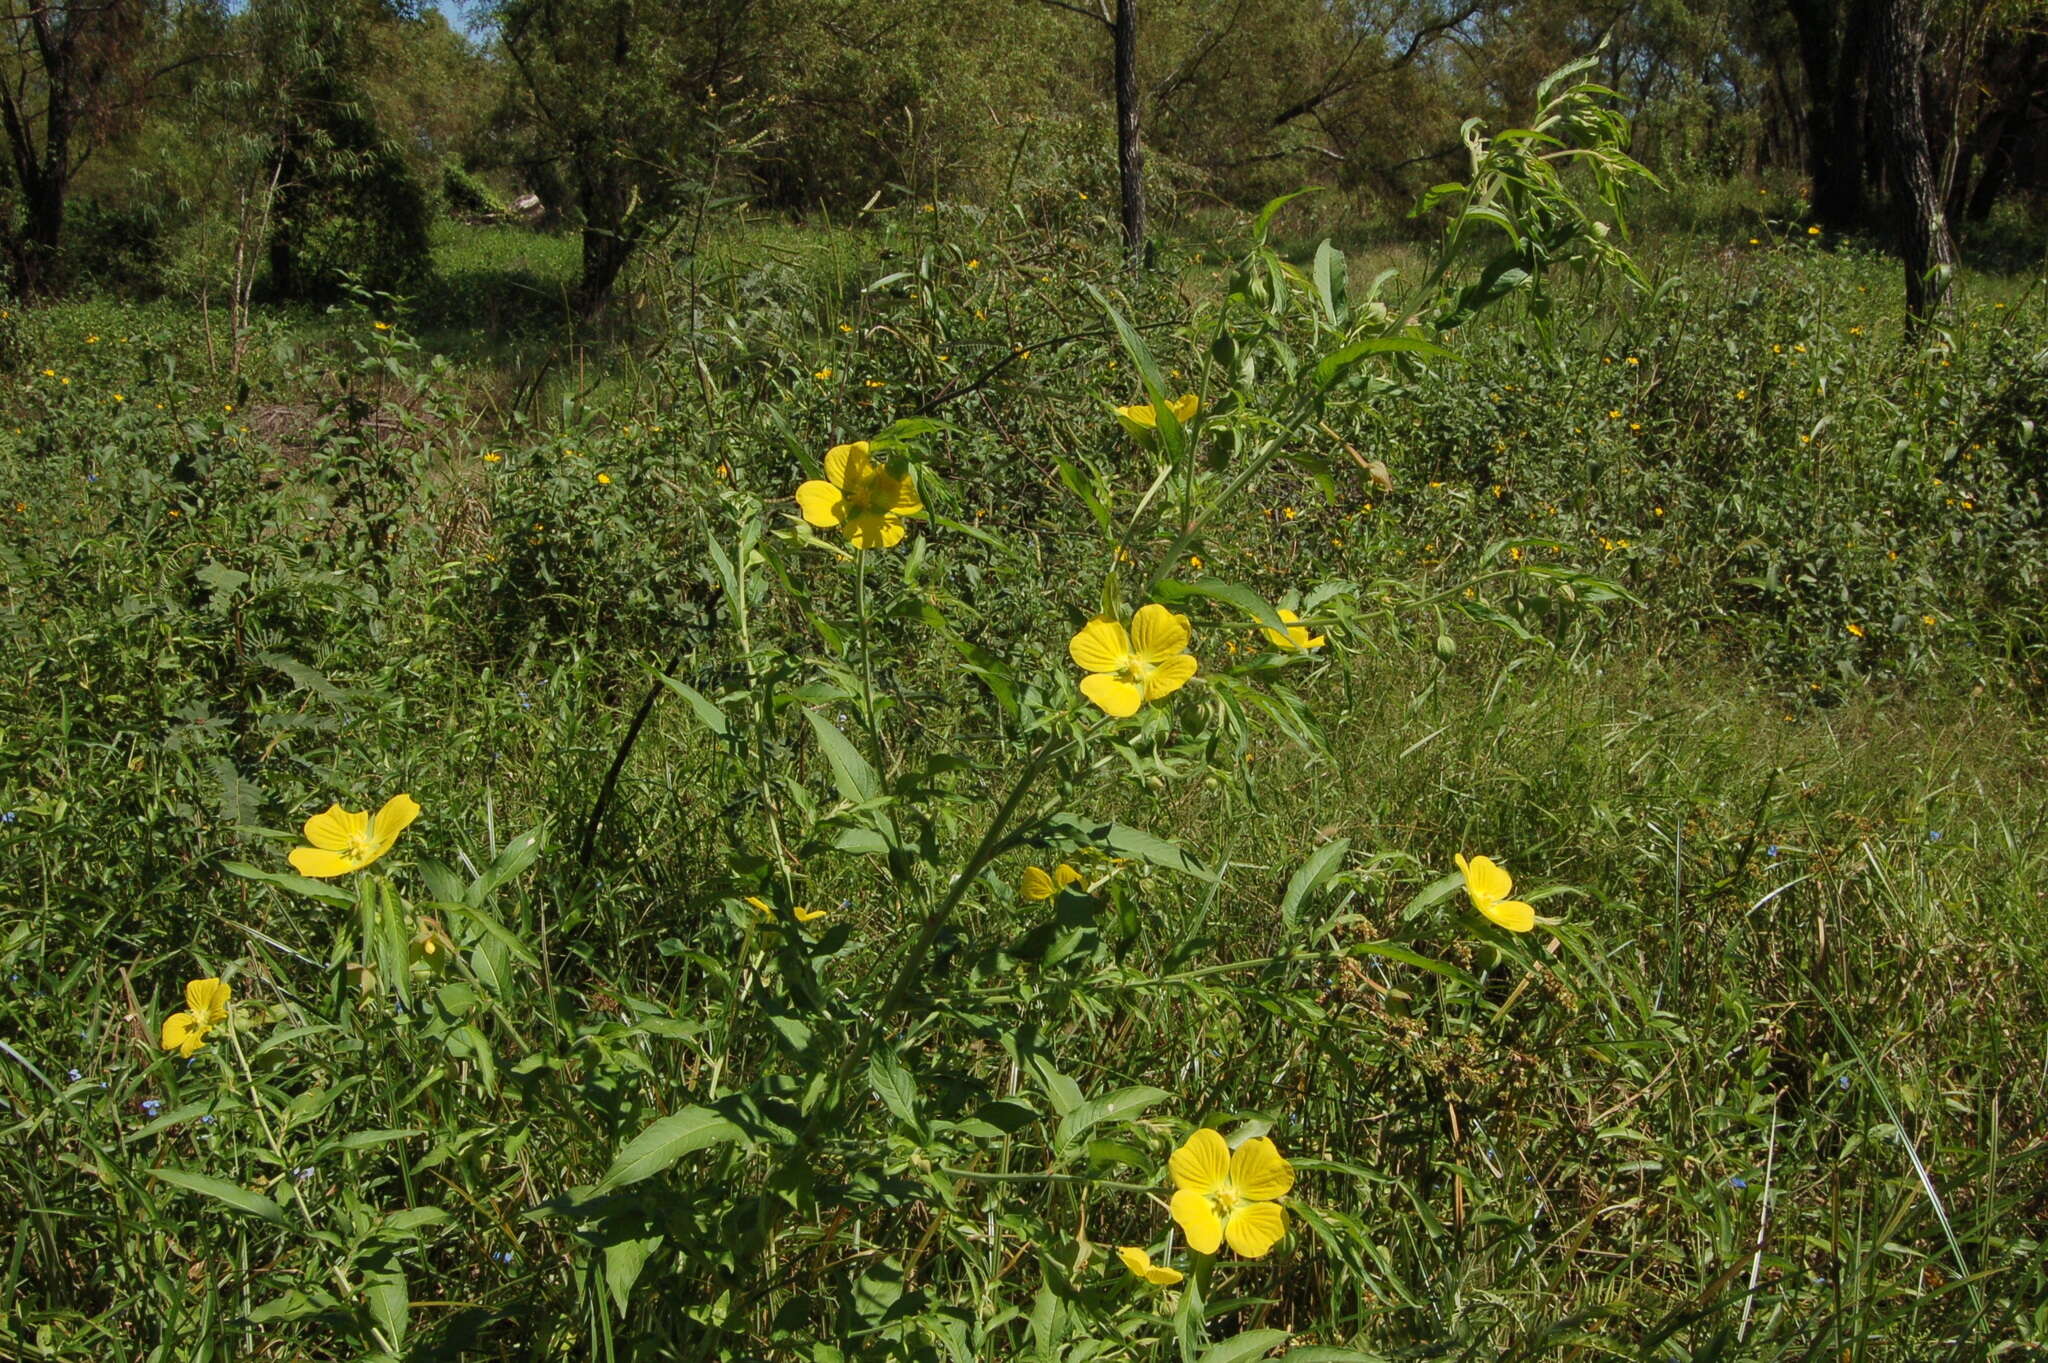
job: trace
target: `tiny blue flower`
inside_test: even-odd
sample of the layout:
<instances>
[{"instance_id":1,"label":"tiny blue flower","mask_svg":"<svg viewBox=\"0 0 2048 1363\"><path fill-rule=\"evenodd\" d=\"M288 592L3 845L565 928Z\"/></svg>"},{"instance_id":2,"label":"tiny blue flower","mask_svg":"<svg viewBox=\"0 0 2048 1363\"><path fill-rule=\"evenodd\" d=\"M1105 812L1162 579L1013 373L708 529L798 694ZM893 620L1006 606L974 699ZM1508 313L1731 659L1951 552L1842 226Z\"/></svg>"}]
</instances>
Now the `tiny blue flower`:
<instances>
[{"instance_id":1,"label":"tiny blue flower","mask_svg":"<svg viewBox=\"0 0 2048 1363\"><path fill-rule=\"evenodd\" d=\"M1926 835L1929 842L1937 842L1941 841L1943 835L1940 830L1929 830Z\"/></svg>"},{"instance_id":2,"label":"tiny blue flower","mask_svg":"<svg viewBox=\"0 0 2048 1363\"><path fill-rule=\"evenodd\" d=\"M1767 849L1767 856L1772 859L1778 858L1779 854L1779 846L1776 844L1771 844Z\"/></svg>"},{"instance_id":3,"label":"tiny blue flower","mask_svg":"<svg viewBox=\"0 0 2048 1363\"><path fill-rule=\"evenodd\" d=\"M315 1171L312 1166L300 1166L291 1171L294 1181L302 1183L313 1177Z\"/></svg>"},{"instance_id":4,"label":"tiny blue flower","mask_svg":"<svg viewBox=\"0 0 2048 1363\"><path fill-rule=\"evenodd\" d=\"M10 811L0 812L0 824L12 824L17 822L17 815L15 811L9 810Z\"/></svg>"},{"instance_id":5,"label":"tiny blue flower","mask_svg":"<svg viewBox=\"0 0 2048 1363\"><path fill-rule=\"evenodd\" d=\"M140 1106L145 1115L152 1118L157 1116L163 1105L162 1100L153 1098L141 1100Z\"/></svg>"},{"instance_id":6,"label":"tiny blue flower","mask_svg":"<svg viewBox=\"0 0 2048 1363\"><path fill-rule=\"evenodd\" d=\"M1845 1074L1838 1076L1838 1087L1845 1091L1850 1088L1850 1079L1848 1075Z\"/></svg>"},{"instance_id":7,"label":"tiny blue flower","mask_svg":"<svg viewBox=\"0 0 2048 1363\"><path fill-rule=\"evenodd\" d=\"M204 1125L214 1125L217 1119L214 1114L209 1113L202 1116L201 1120Z\"/></svg>"},{"instance_id":8,"label":"tiny blue flower","mask_svg":"<svg viewBox=\"0 0 2048 1363\"><path fill-rule=\"evenodd\" d=\"M1736 1175L1729 1180L1731 1187L1739 1190L1746 1189L1748 1185L1746 1179Z\"/></svg>"},{"instance_id":9,"label":"tiny blue flower","mask_svg":"<svg viewBox=\"0 0 2048 1363\"><path fill-rule=\"evenodd\" d=\"M72 1082L77 1082L81 1080L82 1076L81 1071L75 1068L67 1070L68 1079Z\"/></svg>"},{"instance_id":10,"label":"tiny blue flower","mask_svg":"<svg viewBox=\"0 0 2048 1363\"><path fill-rule=\"evenodd\" d=\"M493 1252L492 1257L497 1263L508 1265L513 1262L514 1255L511 1250Z\"/></svg>"}]
</instances>

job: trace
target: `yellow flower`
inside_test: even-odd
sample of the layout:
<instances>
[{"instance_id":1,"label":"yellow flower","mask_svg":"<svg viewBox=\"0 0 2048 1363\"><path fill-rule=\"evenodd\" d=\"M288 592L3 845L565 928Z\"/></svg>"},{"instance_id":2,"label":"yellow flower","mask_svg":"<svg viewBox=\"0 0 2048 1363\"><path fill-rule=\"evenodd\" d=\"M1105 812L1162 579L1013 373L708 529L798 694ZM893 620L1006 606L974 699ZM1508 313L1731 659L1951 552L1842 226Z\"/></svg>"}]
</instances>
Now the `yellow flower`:
<instances>
[{"instance_id":1,"label":"yellow flower","mask_svg":"<svg viewBox=\"0 0 2048 1363\"><path fill-rule=\"evenodd\" d=\"M1278 616L1288 626L1285 633L1268 626L1261 626L1262 632L1275 647L1285 650L1306 651L1321 647L1326 641L1325 636L1309 634L1307 627L1298 623L1301 617L1291 610L1282 608L1277 611Z\"/></svg>"},{"instance_id":2,"label":"yellow flower","mask_svg":"<svg viewBox=\"0 0 2048 1363\"><path fill-rule=\"evenodd\" d=\"M1749 244L1753 246L1761 244L1758 238L1753 237L1749 239Z\"/></svg>"},{"instance_id":3,"label":"yellow flower","mask_svg":"<svg viewBox=\"0 0 2048 1363\"><path fill-rule=\"evenodd\" d=\"M392 327L390 323L381 321L373 322L374 329L380 332L390 331Z\"/></svg>"},{"instance_id":4,"label":"yellow flower","mask_svg":"<svg viewBox=\"0 0 2048 1363\"><path fill-rule=\"evenodd\" d=\"M1822 230L1818 225L1810 226L1807 230L1807 235L1812 236L1818 236L1822 234Z\"/></svg>"},{"instance_id":5,"label":"yellow flower","mask_svg":"<svg viewBox=\"0 0 2048 1363\"><path fill-rule=\"evenodd\" d=\"M501 462L503 457L499 452L487 452L482 457L484 462L494 464Z\"/></svg>"},{"instance_id":6,"label":"yellow flower","mask_svg":"<svg viewBox=\"0 0 2048 1363\"><path fill-rule=\"evenodd\" d=\"M1506 869L1483 855L1468 860L1460 853L1454 859L1464 878L1468 895L1475 908L1496 924L1510 931L1520 933L1532 930L1535 920L1534 908L1527 903L1507 899L1512 890L1512 879Z\"/></svg>"},{"instance_id":7,"label":"yellow flower","mask_svg":"<svg viewBox=\"0 0 2048 1363\"><path fill-rule=\"evenodd\" d=\"M1294 1171L1271 1140L1261 1136L1245 1140L1233 1154L1219 1132L1208 1128L1196 1131L1171 1157L1169 1166L1177 1189L1170 1202L1170 1212L1194 1251L1214 1255L1226 1238L1232 1249L1246 1258L1263 1258L1285 1235L1285 1212L1278 1202L1293 1187Z\"/></svg>"},{"instance_id":8,"label":"yellow flower","mask_svg":"<svg viewBox=\"0 0 2048 1363\"><path fill-rule=\"evenodd\" d=\"M1068 888L1085 885L1085 877L1070 864L1059 863L1051 874L1037 867L1028 867L1021 875L1018 891L1020 897L1028 901L1043 901Z\"/></svg>"},{"instance_id":9,"label":"yellow flower","mask_svg":"<svg viewBox=\"0 0 2048 1363\"><path fill-rule=\"evenodd\" d=\"M822 381L828 381L833 377L834 372L829 366L814 372L814 379Z\"/></svg>"},{"instance_id":10,"label":"yellow flower","mask_svg":"<svg viewBox=\"0 0 2048 1363\"><path fill-rule=\"evenodd\" d=\"M1188 651L1191 627L1187 617L1149 603L1136 612L1128 632L1122 624L1105 616L1094 617L1069 641L1071 659L1091 674L1080 682L1081 692L1107 714L1121 718L1134 714L1145 702L1159 699L1183 686L1197 672L1198 662Z\"/></svg>"},{"instance_id":11,"label":"yellow flower","mask_svg":"<svg viewBox=\"0 0 2048 1363\"><path fill-rule=\"evenodd\" d=\"M1846 629L1849 634L1856 638L1861 639L1866 637L1866 631L1857 623L1851 622L1846 625Z\"/></svg>"},{"instance_id":12,"label":"yellow flower","mask_svg":"<svg viewBox=\"0 0 2048 1363\"><path fill-rule=\"evenodd\" d=\"M607 473L601 472L596 475L596 482L601 485L609 485L612 481Z\"/></svg>"},{"instance_id":13,"label":"yellow flower","mask_svg":"<svg viewBox=\"0 0 2048 1363\"><path fill-rule=\"evenodd\" d=\"M167 1050L177 1050L181 1056L189 1058L203 1045L206 1033L227 1020L231 998L231 987L218 977L188 981L185 993L187 1011L176 1012L165 1019L161 1032L161 1046Z\"/></svg>"},{"instance_id":14,"label":"yellow flower","mask_svg":"<svg viewBox=\"0 0 2048 1363\"><path fill-rule=\"evenodd\" d=\"M802 906L794 906L790 911L791 917L800 925L806 925L828 916L830 911L809 909ZM748 895L744 901L763 915L764 919L772 923L776 917L776 913L772 906L760 898Z\"/></svg>"},{"instance_id":15,"label":"yellow flower","mask_svg":"<svg viewBox=\"0 0 2048 1363\"><path fill-rule=\"evenodd\" d=\"M1148 440L1156 434L1157 416L1153 404L1142 404L1115 409L1120 423L1129 433L1140 440ZM1196 416L1200 403L1198 395L1185 394L1167 404L1178 423L1184 425Z\"/></svg>"},{"instance_id":16,"label":"yellow flower","mask_svg":"<svg viewBox=\"0 0 2048 1363\"><path fill-rule=\"evenodd\" d=\"M1623 414L1619 408L1610 409L1608 414L1609 418L1617 420L1621 418Z\"/></svg>"},{"instance_id":17,"label":"yellow flower","mask_svg":"<svg viewBox=\"0 0 2048 1363\"><path fill-rule=\"evenodd\" d=\"M313 846L296 848L289 855L290 864L303 875L319 878L335 877L361 869L390 851L400 833L418 817L421 808L407 793L393 796L375 815L345 810L337 803L306 821L303 835Z\"/></svg>"},{"instance_id":18,"label":"yellow flower","mask_svg":"<svg viewBox=\"0 0 2048 1363\"><path fill-rule=\"evenodd\" d=\"M1151 1284L1161 1286L1171 1285L1182 1281L1184 1275L1179 1271L1163 1265L1154 1265L1148 1252L1144 1249L1132 1247L1123 1247L1118 1249L1118 1256L1129 1271L1135 1276Z\"/></svg>"},{"instance_id":19,"label":"yellow flower","mask_svg":"<svg viewBox=\"0 0 2048 1363\"><path fill-rule=\"evenodd\" d=\"M832 447L824 458L828 481L808 480L797 489L796 498L805 521L814 526L824 528L845 525L849 541L859 550L892 547L906 535L902 518L924 511L908 469L899 476L890 472L886 463L872 462L869 441Z\"/></svg>"},{"instance_id":20,"label":"yellow flower","mask_svg":"<svg viewBox=\"0 0 2048 1363\"><path fill-rule=\"evenodd\" d=\"M967 268L971 270L977 270L982 266L979 258L971 259L967 262Z\"/></svg>"}]
</instances>

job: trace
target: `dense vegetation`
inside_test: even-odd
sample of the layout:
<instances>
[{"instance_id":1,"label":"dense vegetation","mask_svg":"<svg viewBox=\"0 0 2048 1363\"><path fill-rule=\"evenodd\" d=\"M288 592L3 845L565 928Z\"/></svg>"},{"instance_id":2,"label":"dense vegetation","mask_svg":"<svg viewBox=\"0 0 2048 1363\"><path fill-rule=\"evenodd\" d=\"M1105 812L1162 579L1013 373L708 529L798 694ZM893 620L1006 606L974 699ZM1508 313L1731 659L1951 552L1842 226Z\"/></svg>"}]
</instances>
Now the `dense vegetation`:
<instances>
[{"instance_id":1,"label":"dense vegetation","mask_svg":"<svg viewBox=\"0 0 2048 1363\"><path fill-rule=\"evenodd\" d=\"M1683 109L1574 82L1621 67L1612 50L1544 86L1527 133L1497 112L1420 215L1390 230L1395 179L1258 205L1270 168L1155 213L1148 269L1130 270L1102 92L1053 60L1082 19L1039 6L1014 31L1032 62L967 69L946 25L912 24L890 77L1001 110L985 162L909 96L902 139L847 134L775 175L803 97L741 81L680 124L645 117L667 91L651 58L572 111L590 6L507 3L488 53L421 16L260 2L229 14L179 10L176 36L263 54L234 79L179 65L196 104L149 105L104 145L221 176L172 215L74 194L73 235L37 298L0 303L0 670L13 679L0 748L0 1211L17 1230L0 1269L0 1354L30 1358L1294 1359L1906 1360L2030 1356L2048 1348L2048 1092L2042 915L2048 325L2024 201L1976 228L1948 318L1908 321L1890 239L1836 232L1788 174L1703 180L1664 154L1665 194L1629 156L1622 102L1683 143ZM1480 77L1452 61L1402 68L1417 136L1444 136ZM857 49L923 11L810 6L776 41ZM538 222L508 207L596 143L639 170L566 181ZM1563 9L1550 40L1474 48L1492 82L1574 35ZM1182 87L1254 104L1195 43ZM1059 117L994 98L1020 68L1067 103ZM851 59L800 68L828 94L881 80ZM942 149L870 203L908 145Z\"/></svg>"}]
</instances>

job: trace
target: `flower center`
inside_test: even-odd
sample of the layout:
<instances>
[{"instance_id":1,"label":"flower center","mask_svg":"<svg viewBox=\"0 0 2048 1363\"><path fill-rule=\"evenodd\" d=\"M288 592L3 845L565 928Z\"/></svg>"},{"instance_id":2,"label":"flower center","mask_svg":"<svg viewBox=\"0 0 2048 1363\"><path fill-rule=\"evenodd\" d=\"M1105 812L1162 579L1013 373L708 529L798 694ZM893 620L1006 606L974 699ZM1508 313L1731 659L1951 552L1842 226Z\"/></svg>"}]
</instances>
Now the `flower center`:
<instances>
[{"instance_id":1,"label":"flower center","mask_svg":"<svg viewBox=\"0 0 2048 1363\"><path fill-rule=\"evenodd\" d=\"M1118 676L1120 680L1143 686L1156 669L1154 664L1134 655L1127 654L1119 671Z\"/></svg>"},{"instance_id":2,"label":"flower center","mask_svg":"<svg viewBox=\"0 0 2048 1363\"><path fill-rule=\"evenodd\" d=\"M374 858L374 843L369 833L365 831L351 836L343 855L358 865L365 864Z\"/></svg>"},{"instance_id":3,"label":"flower center","mask_svg":"<svg viewBox=\"0 0 2048 1363\"><path fill-rule=\"evenodd\" d=\"M1226 1218L1230 1215L1239 1199L1230 1185L1226 1184L1213 1194L1216 1210L1219 1216Z\"/></svg>"}]
</instances>

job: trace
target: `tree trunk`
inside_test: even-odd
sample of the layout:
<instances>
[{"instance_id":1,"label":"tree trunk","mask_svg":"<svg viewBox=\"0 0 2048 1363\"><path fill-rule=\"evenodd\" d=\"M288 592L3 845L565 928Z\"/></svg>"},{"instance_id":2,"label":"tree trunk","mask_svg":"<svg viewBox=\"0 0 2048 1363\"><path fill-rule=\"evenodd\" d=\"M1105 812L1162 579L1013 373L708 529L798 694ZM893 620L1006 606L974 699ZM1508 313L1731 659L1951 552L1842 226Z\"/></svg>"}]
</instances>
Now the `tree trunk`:
<instances>
[{"instance_id":1,"label":"tree trunk","mask_svg":"<svg viewBox=\"0 0 2048 1363\"><path fill-rule=\"evenodd\" d=\"M1112 26L1122 220L1129 266L1134 275L1143 269L1146 232L1146 209L1143 178L1143 155L1140 140L1140 99L1137 77L1137 0L1117 0L1114 22Z\"/></svg>"},{"instance_id":2,"label":"tree trunk","mask_svg":"<svg viewBox=\"0 0 2048 1363\"><path fill-rule=\"evenodd\" d=\"M1892 189L1898 246L1905 267L1908 321L1914 329L1951 311L1950 285L1958 258L1933 167L1923 100L1921 66L1926 44L1926 0L1879 0L1874 37L1882 100L1885 156Z\"/></svg>"},{"instance_id":3,"label":"tree trunk","mask_svg":"<svg viewBox=\"0 0 2048 1363\"><path fill-rule=\"evenodd\" d=\"M1799 47L1807 94L1807 157L1815 219L1832 228L1846 230L1857 227L1863 210L1865 190L1864 126L1866 121L1865 78L1868 66L1866 37L1872 0L1788 0L1787 6L1799 34Z\"/></svg>"}]
</instances>

